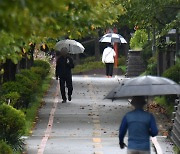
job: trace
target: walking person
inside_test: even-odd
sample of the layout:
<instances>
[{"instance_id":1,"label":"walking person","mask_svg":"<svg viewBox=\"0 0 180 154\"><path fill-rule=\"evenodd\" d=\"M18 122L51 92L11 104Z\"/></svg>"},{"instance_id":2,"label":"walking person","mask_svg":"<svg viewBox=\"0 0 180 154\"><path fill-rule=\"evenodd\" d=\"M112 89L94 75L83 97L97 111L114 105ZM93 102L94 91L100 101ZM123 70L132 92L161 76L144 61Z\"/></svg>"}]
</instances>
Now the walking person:
<instances>
[{"instance_id":1,"label":"walking person","mask_svg":"<svg viewBox=\"0 0 180 154\"><path fill-rule=\"evenodd\" d=\"M114 58L116 55L116 54L113 48L113 45L109 43L109 45L104 49L102 57L102 62L105 63L106 67L106 76L109 78L111 78L113 74L114 59Z\"/></svg>"},{"instance_id":2,"label":"walking person","mask_svg":"<svg viewBox=\"0 0 180 154\"><path fill-rule=\"evenodd\" d=\"M61 95L62 97L62 101L63 99L62 103L66 103L67 99L66 94L66 86L68 90L67 95L68 93L68 100L71 101L72 92L73 92L72 76L71 69L75 67L74 66L73 59L69 56L68 51L68 49L66 48L62 48L60 52L60 54L57 60L56 64L56 68L55 72L56 80L58 80L59 79Z\"/></svg>"},{"instance_id":3,"label":"walking person","mask_svg":"<svg viewBox=\"0 0 180 154\"><path fill-rule=\"evenodd\" d=\"M128 131L128 146L127 153L130 154L150 154L150 136L154 137L155 136L158 134L158 131L156 123L154 116L150 113L143 110L143 108L146 103L145 98L142 96L134 96L131 102L131 103L135 108L134 110L127 113L123 118L122 122L120 126L119 133L119 140L120 148L122 149L126 146L124 142L124 138L127 131Z\"/></svg>"}]
</instances>

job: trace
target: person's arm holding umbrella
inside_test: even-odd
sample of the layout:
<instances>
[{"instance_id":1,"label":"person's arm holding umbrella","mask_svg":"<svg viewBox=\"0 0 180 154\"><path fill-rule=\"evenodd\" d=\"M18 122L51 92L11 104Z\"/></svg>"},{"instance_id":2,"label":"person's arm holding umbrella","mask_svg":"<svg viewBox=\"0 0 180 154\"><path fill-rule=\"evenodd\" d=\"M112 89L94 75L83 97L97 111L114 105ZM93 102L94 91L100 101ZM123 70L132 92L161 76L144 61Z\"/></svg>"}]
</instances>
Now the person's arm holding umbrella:
<instances>
[{"instance_id":1,"label":"person's arm holding umbrella","mask_svg":"<svg viewBox=\"0 0 180 154\"><path fill-rule=\"evenodd\" d=\"M127 120L125 115L121 123L119 130L119 144L121 149L123 149L126 145L124 142L124 138L126 134L128 125L127 124Z\"/></svg>"}]
</instances>

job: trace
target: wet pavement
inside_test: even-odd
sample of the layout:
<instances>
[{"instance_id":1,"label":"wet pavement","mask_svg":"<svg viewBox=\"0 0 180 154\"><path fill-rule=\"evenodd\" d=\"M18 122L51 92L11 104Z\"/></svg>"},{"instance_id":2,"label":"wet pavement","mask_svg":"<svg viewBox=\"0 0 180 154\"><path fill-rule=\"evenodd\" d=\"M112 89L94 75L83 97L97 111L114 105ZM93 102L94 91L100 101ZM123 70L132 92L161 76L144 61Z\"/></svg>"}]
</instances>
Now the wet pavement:
<instances>
[{"instance_id":1,"label":"wet pavement","mask_svg":"<svg viewBox=\"0 0 180 154\"><path fill-rule=\"evenodd\" d=\"M122 81L125 77L119 76L111 78L88 76L80 76L76 75L78 76L73 76L73 83L74 89L71 102L67 101L67 103L61 103L61 96L59 90L59 85L57 80L53 79L52 80L51 86L48 92L44 97L44 106L40 109L38 114L39 118L31 136L26 139L26 148L28 154L95 154L125 154L127 149L126 148L122 150L119 148L118 139L118 131L121 120L125 113L132 109L127 99L113 101L105 99L104 98L107 94L110 91ZM154 154L154 148L152 147L151 153ZM127 136L124 141L127 143Z\"/></svg>"}]
</instances>

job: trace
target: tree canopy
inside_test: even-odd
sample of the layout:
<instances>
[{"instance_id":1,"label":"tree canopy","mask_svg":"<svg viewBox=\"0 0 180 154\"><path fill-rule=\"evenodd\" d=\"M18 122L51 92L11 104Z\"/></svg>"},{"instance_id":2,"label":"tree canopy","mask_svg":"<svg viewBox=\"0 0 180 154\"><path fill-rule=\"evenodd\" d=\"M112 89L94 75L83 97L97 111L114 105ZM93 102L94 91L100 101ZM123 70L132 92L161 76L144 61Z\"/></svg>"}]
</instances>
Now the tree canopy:
<instances>
[{"instance_id":1,"label":"tree canopy","mask_svg":"<svg viewBox=\"0 0 180 154\"><path fill-rule=\"evenodd\" d=\"M117 21L118 16L123 13L123 7L114 0L106 0L108 1L100 0L50 0L38 0L40 1L32 0L0 0L0 9L1 7L0 16L1 19L0 24L0 41L1 46L0 53L0 63L3 63L7 58L11 58L16 64L17 60L16 56L17 57L21 57L19 56L24 53L21 51L28 51L28 42L42 42L49 38L55 38L67 37L73 39L78 39L91 34L95 35L95 29L103 27L108 24L112 25L113 23Z\"/></svg>"},{"instance_id":2,"label":"tree canopy","mask_svg":"<svg viewBox=\"0 0 180 154\"><path fill-rule=\"evenodd\" d=\"M133 27L136 25L141 29L147 29L153 27L157 28L159 30L165 29L169 24L169 28L174 27L177 27L179 24L179 17L178 17L180 13L180 1L178 0L155 0L151 1L147 0L116 0L120 3L121 3L124 8L126 12L125 14L119 17L119 22L122 24L127 25L131 27Z\"/></svg>"},{"instance_id":3,"label":"tree canopy","mask_svg":"<svg viewBox=\"0 0 180 154\"><path fill-rule=\"evenodd\" d=\"M87 36L96 35L96 29L100 29L108 27L115 24L126 25L132 28L136 25L141 29L147 29L153 27L157 28L162 33L167 32L167 30L173 27L178 27L180 18L179 7L179 0L155 0L151 1L147 0L105 0L65 0L26 0L0 0L0 39L0 64L5 62L9 57L15 64L22 57L24 53L28 51L29 45L28 47L29 42L44 42L53 39L60 39L64 38L77 39Z\"/></svg>"}]
</instances>

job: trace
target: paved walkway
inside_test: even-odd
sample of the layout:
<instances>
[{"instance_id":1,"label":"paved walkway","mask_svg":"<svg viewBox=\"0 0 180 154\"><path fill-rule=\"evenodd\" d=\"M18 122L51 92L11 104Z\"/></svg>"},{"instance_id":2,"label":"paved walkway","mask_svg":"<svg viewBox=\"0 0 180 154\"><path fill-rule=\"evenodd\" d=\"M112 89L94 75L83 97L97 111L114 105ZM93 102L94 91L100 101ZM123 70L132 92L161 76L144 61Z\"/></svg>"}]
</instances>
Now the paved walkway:
<instances>
[{"instance_id":1,"label":"paved walkway","mask_svg":"<svg viewBox=\"0 0 180 154\"><path fill-rule=\"evenodd\" d=\"M118 142L118 131L121 120L124 114L132 109L130 105L127 100L118 100L113 102L109 100L104 99L108 92L116 86L124 78L120 76L113 78L98 77L94 76L93 77L87 76L73 76L73 80L74 90L71 102L64 103L62 104L59 90L59 86L58 82L54 79L52 80L51 87L47 94L44 98L45 104L39 111L39 119L35 128L31 136L26 140L27 146L27 153L30 154L98 154L126 154L126 149L120 150ZM155 154L154 149L152 146L152 154ZM127 144L127 137L125 141Z\"/></svg>"}]
</instances>

